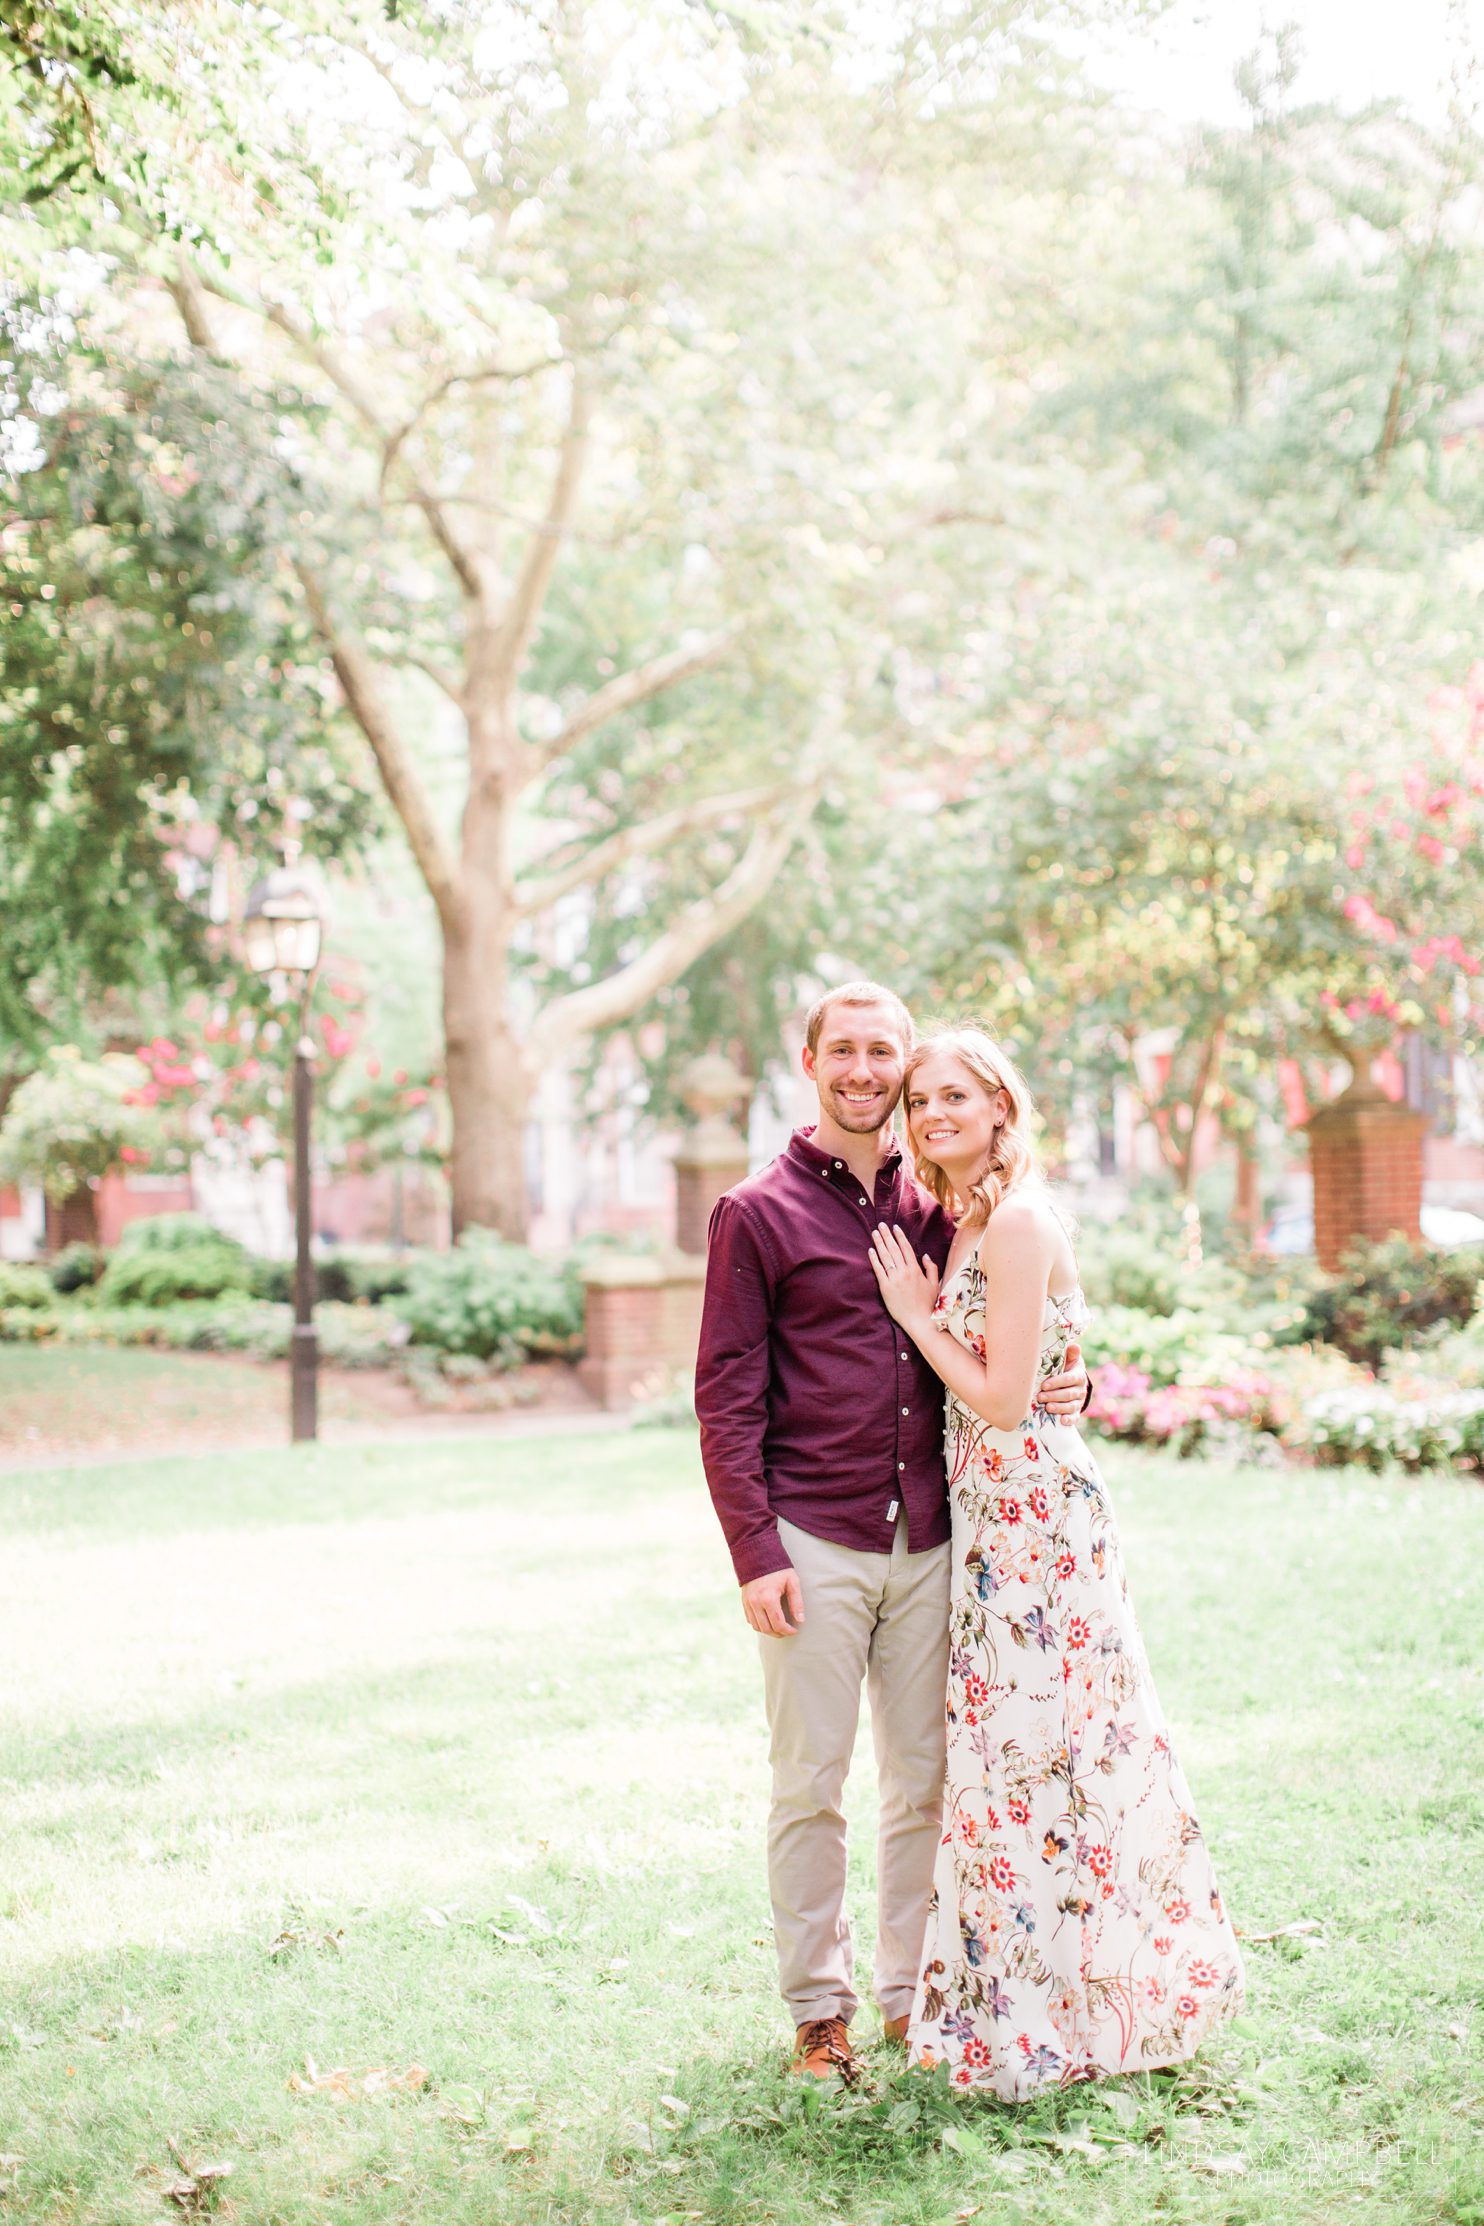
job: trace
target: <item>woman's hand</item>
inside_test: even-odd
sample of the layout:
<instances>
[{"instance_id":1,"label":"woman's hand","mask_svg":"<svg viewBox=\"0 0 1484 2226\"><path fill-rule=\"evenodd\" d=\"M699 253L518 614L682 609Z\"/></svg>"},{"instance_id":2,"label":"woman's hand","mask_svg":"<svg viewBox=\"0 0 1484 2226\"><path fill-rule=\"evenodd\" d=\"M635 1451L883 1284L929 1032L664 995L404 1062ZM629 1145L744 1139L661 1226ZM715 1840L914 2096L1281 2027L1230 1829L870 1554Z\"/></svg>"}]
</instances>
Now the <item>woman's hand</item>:
<instances>
[{"instance_id":1,"label":"woman's hand","mask_svg":"<svg viewBox=\"0 0 1484 2226\"><path fill-rule=\"evenodd\" d=\"M914 1337L927 1334L939 1288L939 1270L926 1255L920 1265L904 1235L897 1228L881 1225L873 1232L870 1258L885 1306L893 1318Z\"/></svg>"}]
</instances>

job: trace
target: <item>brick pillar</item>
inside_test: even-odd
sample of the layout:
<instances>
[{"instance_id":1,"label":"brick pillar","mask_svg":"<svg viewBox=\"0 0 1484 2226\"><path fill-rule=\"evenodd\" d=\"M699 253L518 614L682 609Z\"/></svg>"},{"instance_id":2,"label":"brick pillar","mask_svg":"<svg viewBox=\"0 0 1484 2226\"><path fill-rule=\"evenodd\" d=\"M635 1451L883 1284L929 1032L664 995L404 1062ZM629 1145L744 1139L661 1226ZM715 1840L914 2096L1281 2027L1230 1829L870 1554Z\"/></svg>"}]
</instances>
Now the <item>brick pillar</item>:
<instances>
[{"instance_id":1,"label":"brick pillar","mask_svg":"<svg viewBox=\"0 0 1484 2226\"><path fill-rule=\"evenodd\" d=\"M744 1079L723 1055L708 1053L691 1062L681 1078L681 1095L694 1116L691 1126L684 1132L674 1159L676 1182L676 1242L680 1253L704 1258L710 1214L718 1198L745 1177L748 1171L748 1143L726 1116L747 1087Z\"/></svg>"},{"instance_id":2,"label":"brick pillar","mask_svg":"<svg viewBox=\"0 0 1484 2226\"><path fill-rule=\"evenodd\" d=\"M1419 1243L1425 1116L1388 1098L1363 1074L1341 1097L1312 1116L1307 1125L1313 1178L1315 1255L1321 1268L1333 1272L1348 1245L1357 1240L1377 1241L1395 1233Z\"/></svg>"},{"instance_id":3,"label":"brick pillar","mask_svg":"<svg viewBox=\"0 0 1484 2226\"><path fill-rule=\"evenodd\" d=\"M585 1352L578 1375L587 1390L605 1409L626 1407L644 1383L666 1368L664 1271L653 1258L598 1255L582 1270L585 1289Z\"/></svg>"}]
</instances>

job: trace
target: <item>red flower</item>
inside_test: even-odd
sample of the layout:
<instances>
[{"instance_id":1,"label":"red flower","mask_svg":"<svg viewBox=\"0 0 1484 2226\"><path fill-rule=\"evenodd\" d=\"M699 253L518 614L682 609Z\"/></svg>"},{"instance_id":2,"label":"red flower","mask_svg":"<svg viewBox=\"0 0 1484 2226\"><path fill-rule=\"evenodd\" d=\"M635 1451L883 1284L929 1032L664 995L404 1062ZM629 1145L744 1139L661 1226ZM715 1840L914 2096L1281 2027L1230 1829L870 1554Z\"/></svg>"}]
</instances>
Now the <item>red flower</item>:
<instances>
[{"instance_id":1,"label":"red flower","mask_svg":"<svg viewBox=\"0 0 1484 2226\"><path fill-rule=\"evenodd\" d=\"M1061 1555L1058 1559L1056 1565L1056 1574L1064 1580L1068 1580L1075 1575L1077 1566L1075 1556L1068 1552Z\"/></svg>"},{"instance_id":2,"label":"red flower","mask_svg":"<svg viewBox=\"0 0 1484 2226\"><path fill-rule=\"evenodd\" d=\"M1066 1643L1069 1648L1077 1650L1086 1646L1091 1637L1090 1625L1084 1617L1074 1616L1069 1619L1066 1635Z\"/></svg>"},{"instance_id":3,"label":"red flower","mask_svg":"<svg viewBox=\"0 0 1484 2226\"><path fill-rule=\"evenodd\" d=\"M998 1502L998 1516L1001 1521L1009 1525L1018 1525L1022 1518L1020 1503L1013 1498L1003 1497Z\"/></svg>"},{"instance_id":4,"label":"red flower","mask_svg":"<svg viewBox=\"0 0 1484 2226\"><path fill-rule=\"evenodd\" d=\"M1009 1800L1007 1805L1010 1819L1017 1824L1023 1825L1029 1821L1030 1811L1029 1804L1018 1796Z\"/></svg>"},{"instance_id":5,"label":"red flower","mask_svg":"<svg viewBox=\"0 0 1484 2226\"><path fill-rule=\"evenodd\" d=\"M1178 1897L1165 1907L1165 1914L1171 1924L1178 1925L1186 1921L1190 1914L1190 1905L1185 1899Z\"/></svg>"},{"instance_id":6,"label":"red flower","mask_svg":"<svg viewBox=\"0 0 1484 2226\"><path fill-rule=\"evenodd\" d=\"M1107 1876L1111 1868L1111 1851L1106 1844L1100 1843L1090 1848L1087 1859L1089 1866L1095 1876L1101 1879Z\"/></svg>"},{"instance_id":7,"label":"red flower","mask_svg":"<svg viewBox=\"0 0 1484 2226\"><path fill-rule=\"evenodd\" d=\"M1036 1439L1028 1434L1023 1441L1024 1452L1027 1459L1033 1461L1039 1461L1039 1450Z\"/></svg>"},{"instance_id":8,"label":"red flower","mask_svg":"<svg viewBox=\"0 0 1484 2226\"><path fill-rule=\"evenodd\" d=\"M1028 1503L1032 1513L1038 1520L1045 1521L1049 1515L1050 1505L1048 1496L1044 1488L1038 1485L1030 1492Z\"/></svg>"},{"instance_id":9,"label":"red flower","mask_svg":"<svg viewBox=\"0 0 1484 2226\"><path fill-rule=\"evenodd\" d=\"M1000 1892L1009 1892L1016 1884L1016 1874L1007 1857L1000 1855L994 1859L989 1868L990 1881Z\"/></svg>"},{"instance_id":10,"label":"red flower","mask_svg":"<svg viewBox=\"0 0 1484 2226\"><path fill-rule=\"evenodd\" d=\"M976 1707L983 1706L989 1696L989 1689L985 1680L976 1673L970 1672L964 1678L964 1691L967 1701Z\"/></svg>"},{"instance_id":11,"label":"red flower","mask_svg":"<svg viewBox=\"0 0 1484 2226\"><path fill-rule=\"evenodd\" d=\"M1174 1945L1172 1938L1168 1936L1156 1936L1153 1941L1154 1952L1162 1957L1171 1953Z\"/></svg>"},{"instance_id":12,"label":"red flower","mask_svg":"<svg viewBox=\"0 0 1484 2226\"><path fill-rule=\"evenodd\" d=\"M1204 1960L1194 1960L1188 1968L1188 1978L1191 1985L1200 1988L1207 1988L1217 1984L1219 1973L1214 1965Z\"/></svg>"},{"instance_id":13,"label":"red flower","mask_svg":"<svg viewBox=\"0 0 1484 2226\"><path fill-rule=\"evenodd\" d=\"M990 2060L990 2051L988 2046L981 2038L974 2036L964 2041L962 2045L962 2057L965 2064L973 2066L980 2066L988 2064Z\"/></svg>"},{"instance_id":14,"label":"red flower","mask_svg":"<svg viewBox=\"0 0 1484 2226\"><path fill-rule=\"evenodd\" d=\"M1189 2018L1198 2014L1198 2005L1194 1997L1188 1994L1180 1996L1176 2006L1179 2015L1183 2018Z\"/></svg>"}]
</instances>

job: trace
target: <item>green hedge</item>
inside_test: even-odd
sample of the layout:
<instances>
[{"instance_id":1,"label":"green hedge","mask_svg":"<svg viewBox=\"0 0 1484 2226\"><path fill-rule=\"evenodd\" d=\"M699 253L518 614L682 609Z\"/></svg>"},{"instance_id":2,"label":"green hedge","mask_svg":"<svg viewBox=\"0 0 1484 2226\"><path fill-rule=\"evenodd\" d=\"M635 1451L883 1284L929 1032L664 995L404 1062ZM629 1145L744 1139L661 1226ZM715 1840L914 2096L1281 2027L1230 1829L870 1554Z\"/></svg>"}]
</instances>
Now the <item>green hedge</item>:
<instances>
[{"instance_id":1,"label":"green hedge","mask_svg":"<svg viewBox=\"0 0 1484 2226\"><path fill-rule=\"evenodd\" d=\"M525 1355L573 1355L582 1349L583 1293L573 1260L552 1261L479 1230L467 1231L449 1253L423 1253L414 1260L405 1294L393 1303L414 1344L445 1353L466 1355L505 1367L516 1366Z\"/></svg>"}]
</instances>

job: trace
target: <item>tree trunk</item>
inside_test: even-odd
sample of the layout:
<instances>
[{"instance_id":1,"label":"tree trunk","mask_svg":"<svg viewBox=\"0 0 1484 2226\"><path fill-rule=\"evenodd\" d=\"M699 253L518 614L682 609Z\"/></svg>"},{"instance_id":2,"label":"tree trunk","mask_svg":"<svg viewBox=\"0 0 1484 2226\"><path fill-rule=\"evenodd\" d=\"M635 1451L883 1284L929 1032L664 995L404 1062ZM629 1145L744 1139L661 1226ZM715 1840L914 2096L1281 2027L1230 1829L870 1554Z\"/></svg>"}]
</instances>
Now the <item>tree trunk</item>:
<instances>
[{"instance_id":1,"label":"tree trunk","mask_svg":"<svg viewBox=\"0 0 1484 2226\"><path fill-rule=\"evenodd\" d=\"M454 1238L471 1226L487 1226L510 1241L525 1243L530 1223L524 1140L536 1080L527 1054L510 1025L504 944L474 924L444 938L443 1005L452 1136L450 1171Z\"/></svg>"},{"instance_id":2,"label":"tree trunk","mask_svg":"<svg viewBox=\"0 0 1484 2226\"><path fill-rule=\"evenodd\" d=\"M45 1202L45 1242L48 1253L57 1252L74 1242L83 1242L97 1246L99 1239L96 1192L90 1184L83 1184L58 1205L48 1197Z\"/></svg>"},{"instance_id":3,"label":"tree trunk","mask_svg":"<svg viewBox=\"0 0 1484 2226\"><path fill-rule=\"evenodd\" d=\"M1236 1145L1236 1178L1234 1204L1234 1219L1250 1244L1255 1241L1262 1219L1262 1206L1258 1159L1245 1138L1239 1138Z\"/></svg>"}]
</instances>

